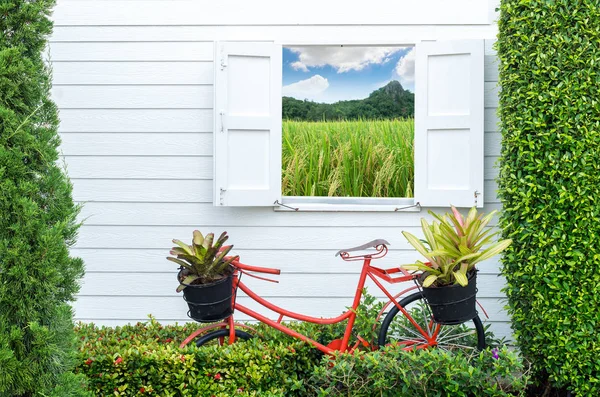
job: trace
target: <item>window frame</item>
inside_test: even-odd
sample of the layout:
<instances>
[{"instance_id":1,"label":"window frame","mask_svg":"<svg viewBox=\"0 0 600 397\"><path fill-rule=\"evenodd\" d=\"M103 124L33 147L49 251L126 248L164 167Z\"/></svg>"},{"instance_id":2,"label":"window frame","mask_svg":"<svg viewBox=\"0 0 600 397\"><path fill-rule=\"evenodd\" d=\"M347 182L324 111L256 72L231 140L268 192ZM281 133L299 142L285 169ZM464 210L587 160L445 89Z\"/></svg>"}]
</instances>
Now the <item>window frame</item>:
<instances>
[{"instance_id":1,"label":"window frame","mask_svg":"<svg viewBox=\"0 0 600 397\"><path fill-rule=\"evenodd\" d=\"M462 138L462 145L467 142L470 152L475 154L469 166L472 171L468 195L456 196L452 191L465 190L452 185L452 179L449 184L423 188L417 189L417 179L418 174L427 175L422 171L429 172L429 164L418 173L417 159L420 159L421 168L424 164L423 159L427 159L428 149L417 150L417 135L415 135L415 198L387 198L303 196L283 196L281 190L276 200L256 204L246 203L231 204L221 199L224 191L226 196L230 194L228 182L215 178L213 182L215 187L213 205L217 206L252 207L250 206L270 207L275 211L356 211L367 212L382 211L388 212L411 211L420 211L421 206L432 207L449 207L448 197L456 197L454 204L460 207L483 206L484 172L484 111L485 107L484 98L484 39L458 39L452 38L448 40L432 39L424 39L422 35L420 39L415 38L398 40L345 40L275 41L271 40L255 41L250 41L246 43L269 43L280 50L277 56L281 59L284 47L305 46L326 46L409 47L424 48L436 42L445 43L456 42L460 48L462 42L471 41L473 45L466 45L466 52L472 56L471 64L472 72L469 76L475 76L466 81L470 86L472 95L469 100L468 114L454 114L462 117L467 116L474 120L481 120L481 125L474 123L459 127L455 119L450 126L431 126L418 120L415 113L415 134L423 129L426 133L418 146L423 148L422 140L430 141L439 148L446 144L440 136L437 131L467 130L471 138L475 138L475 145L471 145ZM226 41L215 41L221 49L221 56L216 55L219 48L215 47L215 82L216 84L218 70L228 70L227 61L223 56L221 43L244 43L244 41ZM224 123L222 115L226 113L220 113L221 125L217 111L217 98L221 97L223 91L216 85L215 90L214 128L213 135L219 130L219 124L223 132ZM422 53L427 57L463 55L464 52L446 51L438 51L435 46ZM283 83L282 74L279 72L279 79L271 80L271 84L278 84L270 86L279 94L272 93L281 99ZM220 160L216 153L225 150L222 145L218 145L215 138L214 161L215 167ZM464 146L456 146L460 141L448 141L450 149L460 152L464 151ZM281 141L281 123L283 116L280 109L278 114L279 126L279 136ZM428 71L425 89L431 78L440 75L435 73L431 76ZM415 104L417 104L419 91L416 85L415 90ZM447 167L433 161L432 167ZM221 184L226 187L221 189L221 197L216 186ZM450 164L454 164L459 167L463 166L449 158ZM423 91L423 98L429 98L428 91ZM235 51L231 54L226 51L227 56L236 56ZM424 201L423 205L417 201L421 196ZM421 65L429 65L428 61L421 61ZM243 50L240 56L255 56L251 54L245 55ZM274 179L281 183L281 175ZM436 132L430 138L429 131ZM415 69L417 79L420 71ZM477 75L481 75L481 81L477 80ZM419 51L415 56L419 59ZM277 113L271 113L273 118ZM239 167L239 163L232 165ZM451 116L455 113L447 113ZM281 173L281 165L278 170ZM454 48L451 44L449 48ZM242 157L239 161L244 161ZM439 116L435 114L430 116Z\"/></svg>"},{"instance_id":2,"label":"window frame","mask_svg":"<svg viewBox=\"0 0 600 397\"><path fill-rule=\"evenodd\" d=\"M274 211L282 211L337 212L345 211L358 212L416 212L420 211L420 205L414 198L398 197L373 198L369 197L336 197L314 196L282 196L282 205L274 205ZM349 40L341 42L324 40L314 41L276 41L275 44L281 45L282 49L297 46L312 47L335 47L339 46L348 47L407 47L416 48L417 44L423 41L437 41L435 40L419 40L413 38L398 40L391 40L363 41ZM415 91L415 103L416 101L416 89Z\"/></svg>"}]
</instances>

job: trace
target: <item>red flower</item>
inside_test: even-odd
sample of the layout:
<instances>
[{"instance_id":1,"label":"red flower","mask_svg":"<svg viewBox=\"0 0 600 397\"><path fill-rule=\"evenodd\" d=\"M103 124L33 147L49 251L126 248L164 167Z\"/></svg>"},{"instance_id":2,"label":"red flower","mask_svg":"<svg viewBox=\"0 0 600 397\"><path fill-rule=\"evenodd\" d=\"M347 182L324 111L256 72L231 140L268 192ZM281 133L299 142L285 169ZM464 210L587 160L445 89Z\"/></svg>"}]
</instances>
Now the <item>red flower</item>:
<instances>
[{"instance_id":1,"label":"red flower","mask_svg":"<svg viewBox=\"0 0 600 397\"><path fill-rule=\"evenodd\" d=\"M115 361L114 365L115 364L116 365L120 364L123 360L122 357L118 357Z\"/></svg>"},{"instance_id":2,"label":"red flower","mask_svg":"<svg viewBox=\"0 0 600 397\"><path fill-rule=\"evenodd\" d=\"M218 373L214 375L214 379L216 380L220 380L221 379L221 375Z\"/></svg>"},{"instance_id":3,"label":"red flower","mask_svg":"<svg viewBox=\"0 0 600 397\"><path fill-rule=\"evenodd\" d=\"M86 366L87 365L91 365L93 361L91 358L87 358L89 359L85 361Z\"/></svg>"},{"instance_id":4,"label":"red flower","mask_svg":"<svg viewBox=\"0 0 600 397\"><path fill-rule=\"evenodd\" d=\"M145 393L145 388L143 387L140 388L140 393L143 393L141 394Z\"/></svg>"},{"instance_id":5,"label":"red flower","mask_svg":"<svg viewBox=\"0 0 600 397\"><path fill-rule=\"evenodd\" d=\"M182 354L180 357L181 361L185 361L186 359L184 355Z\"/></svg>"},{"instance_id":6,"label":"red flower","mask_svg":"<svg viewBox=\"0 0 600 397\"><path fill-rule=\"evenodd\" d=\"M173 339L171 338L169 338L165 340L165 343L169 343L173 341Z\"/></svg>"}]
</instances>

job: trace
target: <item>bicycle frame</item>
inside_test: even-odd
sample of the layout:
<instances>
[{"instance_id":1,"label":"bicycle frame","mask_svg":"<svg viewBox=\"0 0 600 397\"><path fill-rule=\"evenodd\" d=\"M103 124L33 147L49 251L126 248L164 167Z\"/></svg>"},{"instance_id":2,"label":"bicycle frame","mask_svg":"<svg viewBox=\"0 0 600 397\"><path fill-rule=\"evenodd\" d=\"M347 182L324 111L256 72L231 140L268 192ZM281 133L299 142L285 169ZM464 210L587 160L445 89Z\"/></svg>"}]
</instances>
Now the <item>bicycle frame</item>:
<instances>
[{"instance_id":1,"label":"bicycle frame","mask_svg":"<svg viewBox=\"0 0 600 397\"><path fill-rule=\"evenodd\" d=\"M352 352L361 344L369 346L368 342L361 339L352 346L349 345L353 327L356 319L356 310L359 306L367 278L371 279L389 300L386 306L394 303L399 309L428 342L434 342L440 327L438 325L433 333L423 330L404 308L398 304L397 298L412 290L419 288L416 285L408 288L397 294L393 295L388 291L379 279L392 284L409 281L415 279L416 275L408 273L402 268L381 269L371 265L372 259L378 259L386 255L388 250L384 243L375 247L377 252L373 254L352 256L345 252L341 252L342 259L346 261L363 261L362 268L351 308L337 317L324 318L309 316L287 310L276 305L261 297L240 280L240 272L266 281L277 282L247 272L255 272L271 274L280 274L280 270L252 266L244 264L236 260L231 263L236 269L234 280L234 292L239 288L249 297L263 306L278 314L279 318L275 321L247 307L236 302L234 309L285 333L308 343L326 354L332 354L336 351ZM328 344L324 345L308 337L293 330L281 323L285 317L297 320L318 324L333 324L348 320L343 337ZM233 314L223 322L202 328L190 335L180 346L184 346L200 334L211 329L229 327L229 343L235 343L235 326L248 327L233 322Z\"/></svg>"}]
</instances>

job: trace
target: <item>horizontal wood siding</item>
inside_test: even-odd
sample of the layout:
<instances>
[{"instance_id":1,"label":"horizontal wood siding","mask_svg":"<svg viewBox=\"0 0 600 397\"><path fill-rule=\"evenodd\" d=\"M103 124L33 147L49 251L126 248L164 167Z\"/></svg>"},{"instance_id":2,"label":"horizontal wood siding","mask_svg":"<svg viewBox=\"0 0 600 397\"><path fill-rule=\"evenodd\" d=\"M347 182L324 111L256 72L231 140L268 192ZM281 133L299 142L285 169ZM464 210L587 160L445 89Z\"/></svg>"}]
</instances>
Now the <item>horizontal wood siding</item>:
<instances>
[{"instance_id":1,"label":"horizontal wood siding","mask_svg":"<svg viewBox=\"0 0 600 397\"><path fill-rule=\"evenodd\" d=\"M456 0L449 2L442 0L421 0L417 2L391 2L387 0L371 0L367 6L362 0L332 0L325 2L318 0L304 0L301 7L294 7L292 13L289 3L276 0L256 0L251 2L242 0L225 0L206 2L183 0L144 1L143 7L140 1L116 0L92 1L70 0L59 0L55 12L56 25L203 25L207 26L266 25L419 25L427 24L442 25L489 25L489 10L487 1L475 0Z\"/></svg>"},{"instance_id":2,"label":"horizontal wood siding","mask_svg":"<svg viewBox=\"0 0 600 397\"><path fill-rule=\"evenodd\" d=\"M238 2L237 12L221 12L231 2L147 1L79 1L59 0L55 15L56 25L49 52L54 72L53 96L60 109L63 158L74 186L74 199L84 204L80 218L85 221L72 253L85 259L87 271L75 308L77 319L111 325L145 320L150 313L165 323L187 321L185 304L175 290L175 268L165 260L172 238L189 240L193 229L218 232L226 229L244 263L281 268L280 284L247 281L279 305L311 315L335 316L349 305L360 266L332 256L336 250L375 238L390 240L392 250L380 266L403 264L418 259L400 233L403 229L419 234L419 219L430 216L427 211L399 213L274 212L271 208L217 208L212 206L213 40L277 40L288 44L329 43L382 44L410 44L421 40L486 39L485 74L485 211L502 208L495 194L496 162L500 152L501 139L497 126L497 63L491 44L496 33L495 12L483 1L434 2L385 2L386 13L373 12L377 7L364 7L364 2L344 2L343 13L335 2L318 2L319 14L305 4L294 13L282 12L284 2L265 2L274 12L259 13L255 2ZM494 330L500 335L510 334L501 291L503 280L498 275L498 261L494 259L481 264L479 292ZM246 296L239 301L261 312Z\"/></svg>"}]
</instances>

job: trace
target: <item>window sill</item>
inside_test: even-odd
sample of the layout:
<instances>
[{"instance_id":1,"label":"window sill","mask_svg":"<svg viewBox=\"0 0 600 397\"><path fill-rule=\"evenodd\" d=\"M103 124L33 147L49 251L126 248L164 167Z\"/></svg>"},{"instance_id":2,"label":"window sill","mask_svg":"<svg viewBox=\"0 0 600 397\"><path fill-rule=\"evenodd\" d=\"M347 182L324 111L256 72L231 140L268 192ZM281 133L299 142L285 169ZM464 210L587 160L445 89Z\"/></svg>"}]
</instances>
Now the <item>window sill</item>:
<instances>
[{"instance_id":1,"label":"window sill","mask_svg":"<svg viewBox=\"0 0 600 397\"><path fill-rule=\"evenodd\" d=\"M421 212L420 204L412 198L363 198L341 197L311 197L290 196L283 197L281 205L276 204L273 211L280 212Z\"/></svg>"}]
</instances>

